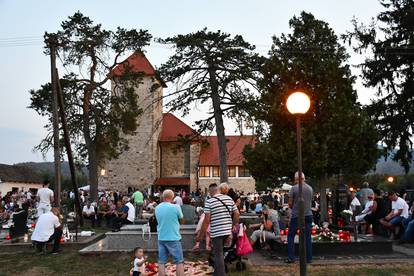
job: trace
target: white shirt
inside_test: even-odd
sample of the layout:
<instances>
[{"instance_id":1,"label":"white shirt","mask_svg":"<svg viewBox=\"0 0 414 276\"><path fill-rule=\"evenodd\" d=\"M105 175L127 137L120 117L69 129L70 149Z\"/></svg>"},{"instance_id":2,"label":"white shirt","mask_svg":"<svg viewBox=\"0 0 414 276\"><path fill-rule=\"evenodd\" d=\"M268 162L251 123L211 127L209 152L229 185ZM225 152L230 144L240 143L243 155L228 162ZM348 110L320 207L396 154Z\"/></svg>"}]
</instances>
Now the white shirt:
<instances>
[{"instance_id":1,"label":"white shirt","mask_svg":"<svg viewBox=\"0 0 414 276\"><path fill-rule=\"evenodd\" d=\"M369 208L372 206L373 206L374 200L370 200L366 202L364 210L363 209L362 214L371 214L371 212Z\"/></svg>"},{"instance_id":2,"label":"white shirt","mask_svg":"<svg viewBox=\"0 0 414 276\"><path fill-rule=\"evenodd\" d=\"M144 261L144 258L135 258L134 261L134 266L133 271L136 271L141 273L141 275L145 273L145 266L144 262L141 266L138 266L138 262L139 263Z\"/></svg>"},{"instance_id":3,"label":"white shirt","mask_svg":"<svg viewBox=\"0 0 414 276\"><path fill-rule=\"evenodd\" d=\"M394 212L395 214L398 210L402 209L403 210L400 216L405 217L403 218L408 218L409 214L409 207L407 203L402 198L398 197L396 201L392 201L392 209Z\"/></svg>"},{"instance_id":4,"label":"white shirt","mask_svg":"<svg viewBox=\"0 0 414 276\"><path fill-rule=\"evenodd\" d=\"M174 203L178 205L178 206L182 206L183 204L182 198L180 196L176 196L174 199Z\"/></svg>"},{"instance_id":5,"label":"white shirt","mask_svg":"<svg viewBox=\"0 0 414 276\"><path fill-rule=\"evenodd\" d=\"M134 222L135 220L135 207L129 202L125 205L128 207L128 211L127 220L131 222Z\"/></svg>"},{"instance_id":6,"label":"white shirt","mask_svg":"<svg viewBox=\"0 0 414 276\"><path fill-rule=\"evenodd\" d=\"M39 198L39 203L47 204L51 205L50 198L54 196L54 194L52 190L48 188L40 188L37 193L37 195Z\"/></svg>"},{"instance_id":7,"label":"white shirt","mask_svg":"<svg viewBox=\"0 0 414 276\"><path fill-rule=\"evenodd\" d=\"M84 212L88 215L93 214L91 213L95 213L95 209L91 204L89 208L88 207L86 204L83 208L83 212Z\"/></svg>"},{"instance_id":8,"label":"white shirt","mask_svg":"<svg viewBox=\"0 0 414 276\"><path fill-rule=\"evenodd\" d=\"M54 232L55 228L59 227L60 223L58 217L56 216L51 212L46 212L48 213L41 214L39 217L37 222L33 233L31 237L31 240L41 242L45 242L49 240L50 236L52 236Z\"/></svg>"},{"instance_id":9,"label":"white shirt","mask_svg":"<svg viewBox=\"0 0 414 276\"><path fill-rule=\"evenodd\" d=\"M26 198L29 200L31 200L32 196L31 192L29 190L26 194Z\"/></svg>"}]
</instances>

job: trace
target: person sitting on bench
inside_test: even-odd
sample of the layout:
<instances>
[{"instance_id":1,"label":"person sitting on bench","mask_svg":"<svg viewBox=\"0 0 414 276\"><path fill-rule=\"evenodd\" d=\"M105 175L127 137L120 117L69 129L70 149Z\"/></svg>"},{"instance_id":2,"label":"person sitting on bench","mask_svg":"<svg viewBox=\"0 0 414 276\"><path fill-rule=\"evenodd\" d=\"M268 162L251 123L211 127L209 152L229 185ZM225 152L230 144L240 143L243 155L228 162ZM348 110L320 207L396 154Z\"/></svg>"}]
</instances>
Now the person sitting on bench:
<instances>
[{"instance_id":1,"label":"person sitting on bench","mask_svg":"<svg viewBox=\"0 0 414 276\"><path fill-rule=\"evenodd\" d=\"M89 200L83 208L82 213L84 219L92 220L91 221L91 225L93 229L95 226L95 208L90 204Z\"/></svg>"},{"instance_id":2,"label":"person sitting on bench","mask_svg":"<svg viewBox=\"0 0 414 276\"><path fill-rule=\"evenodd\" d=\"M389 191L388 196L392 203L392 209L390 213L385 217L381 219L380 218L380 223L385 227L391 230L391 234L389 238L394 239L396 234L395 231L397 225L402 223L404 219L407 219L409 215L409 207L407 203L403 199L399 197L394 192L390 192Z\"/></svg>"},{"instance_id":3,"label":"person sitting on bench","mask_svg":"<svg viewBox=\"0 0 414 276\"><path fill-rule=\"evenodd\" d=\"M59 248L62 235L62 228L59 216L60 216L59 209L54 207L52 210L40 215L37 221L34 231L32 235L31 240L35 242L37 251L39 253L43 252L44 245L49 242L54 241L53 247L52 254L56 254L59 252Z\"/></svg>"},{"instance_id":4,"label":"person sitting on bench","mask_svg":"<svg viewBox=\"0 0 414 276\"><path fill-rule=\"evenodd\" d=\"M116 212L116 217L113 218L112 232L118 232L122 226L122 225L129 224L133 224L135 220L135 210L134 206L130 203L130 201L128 197L124 196L122 200L123 205L122 208L122 212L120 213Z\"/></svg>"}]
</instances>

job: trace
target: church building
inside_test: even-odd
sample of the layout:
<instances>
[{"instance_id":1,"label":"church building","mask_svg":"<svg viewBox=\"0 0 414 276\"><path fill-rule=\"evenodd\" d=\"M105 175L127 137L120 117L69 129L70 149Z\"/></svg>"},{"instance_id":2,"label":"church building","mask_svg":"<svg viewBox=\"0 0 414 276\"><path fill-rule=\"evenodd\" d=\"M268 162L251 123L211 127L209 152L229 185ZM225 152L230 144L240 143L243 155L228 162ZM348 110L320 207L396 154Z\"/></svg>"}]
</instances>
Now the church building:
<instances>
[{"instance_id":1,"label":"church building","mask_svg":"<svg viewBox=\"0 0 414 276\"><path fill-rule=\"evenodd\" d=\"M121 154L118 158L108 161L102 166L99 181L99 188L113 189L124 191L129 187L139 189L146 189L151 187L156 190L169 188L176 189L184 189L189 192L200 188L204 190L212 183L220 183L220 171L217 136L201 136L193 129L171 113L163 113L163 90L166 86L144 54L136 52L115 68L112 73L113 77L120 77L125 69L145 73L141 83L136 89L139 105L143 111L138 120L139 125L134 135L128 135L129 149ZM252 193L255 189L255 181L248 170L244 165L244 160L242 152L245 146L249 144L254 145L255 136L242 135L240 136L226 136L227 142L227 160L229 180L229 185L234 189Z\"/></svg>"}]
</instances>

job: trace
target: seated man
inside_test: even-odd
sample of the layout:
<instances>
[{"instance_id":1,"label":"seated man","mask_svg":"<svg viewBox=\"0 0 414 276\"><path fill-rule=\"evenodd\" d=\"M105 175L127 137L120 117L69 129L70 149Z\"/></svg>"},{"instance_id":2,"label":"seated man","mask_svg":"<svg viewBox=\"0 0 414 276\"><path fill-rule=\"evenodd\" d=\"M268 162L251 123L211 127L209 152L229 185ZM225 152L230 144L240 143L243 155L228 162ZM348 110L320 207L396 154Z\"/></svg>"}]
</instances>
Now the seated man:
<instances>
[{"instance_id":1,"label":"seated man","mask_svg":"<svg viewBox=\"0 0 414 276\"><path fill-rule=\"evenodd\" d=\"M91 221L92 227L95 227L95 208L90 204L89 200L83 208L82 213L84 219L92 220Z\"/></svg>"},{"instance_id":2,"label":"seated man","mask_svg":"<svg viewBox=\"0 0 414 276\"><path fill-rule=\"evenodd\" d=\"M122 226L122 225L129 224L133 224L135 220L135 209L133 205L130 202L128 197L124 196L122 200L122 204L123 204L121 211L122 212L117 212L115 217L113 219L112 231L114 232L118 232Z\"/></svg>"},{"instance_id":3,"label":"seated man","mask_svg":"<svg viewBox=\"0 0 414 276\"><path fill-rule=\"evenodd\" d=\"M43 250L45 244L49 242L54 241L52 253L56 255L59 251L60 242L62 234L62 227L59 218L60 213L58 208L52 208L52 210L46 213L40 215L38 219L33 233L30 239L35 242L36 246L37 252L41 253Z\"/></svg>"},{"instance_id":4,"label":"seated man","mask_svg":"<svg viewBox=\"0 0 414 276\"><path fill-rule=\"evenodd\" d=\"M407 203L401 198L397 196L398 195L393 192L389 192L388 196L389 198L392 202L392 209L390 213L385 217L381 219L380 218L380 223L391 231L391 236L389 238L394 239L396 232L395 234L395 229L397 225L402 223L404 219L407 219L409 215L408 211L409 207Z\"/></svg>"},{"instance_id":5,"label":"seated man","mask_svg":"<svg viewBox=\"0 0 414 276\"><path fill-rule=\"evenodd\" d=\"M250 225L250 229L255 229L260 228L254 231L250 238L253 246L259 238L261 244L269 240L276 240L280 239L279 216L277 211L273 209L273 202L269 201L268 204L263 206L263 223Z\"/></svg>"},{"instance_id":6,"label":"seated man","mask_svg":"<svg viewBox=\"0 0 414 276\"><path fill-rule=\"evenodd\" d=\"M101 227L101 223L103 218L105 218L107 228L108 227L110 227L110 224L112 219L114 215L111 209L111 206L106 202L108 201L104 200L98 205L97 211L98 225L98 227Z\"/></svg>"}]
</instances>

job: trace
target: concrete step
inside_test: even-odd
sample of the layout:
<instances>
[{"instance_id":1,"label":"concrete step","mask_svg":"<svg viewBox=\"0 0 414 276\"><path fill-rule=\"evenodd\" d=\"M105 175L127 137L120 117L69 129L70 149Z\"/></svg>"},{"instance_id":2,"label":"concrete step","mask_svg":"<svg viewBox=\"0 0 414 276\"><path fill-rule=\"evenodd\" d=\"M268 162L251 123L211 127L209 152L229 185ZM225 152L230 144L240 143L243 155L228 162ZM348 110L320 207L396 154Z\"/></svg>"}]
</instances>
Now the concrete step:
<instances>
[{"instance_id":1,"label":"concrete step","mask_svg":"<svg viewBox=\"0 0 414 276\"><path fill-rule=\"evenodd\" d=\"M106 233L106 248L110 250L130 250L136 247L142 247L146 249L158 249L158 240L157 233L151 233L151 235L145 234L143 236L142 227L141 229L116 232L110 232ZM187 229L189 230L182 229L180 232L182 239L181 239L183 250L190 250L194 247L195 243L195 231ZM204 248L204 244L202 242L202 249Z\"/></svg>"},{"instance_id":2,"label":"concrete step","mask_svg":"<svg viewBox=\"0 0 414 276\"><path fill-rule=\"evenodd\" d=\"M121 231L141 231L144 224L128 224L130 225L125 225L121 227ZM193 224L195 225L180 225L180 230L192 230L194 234L195 233L196 227L198 225Z\"/></svg>"}]
</instances>

